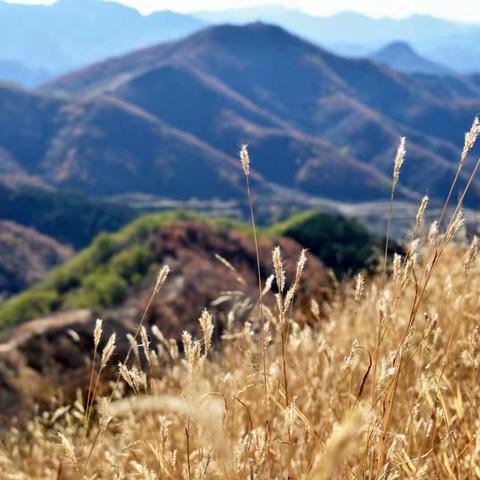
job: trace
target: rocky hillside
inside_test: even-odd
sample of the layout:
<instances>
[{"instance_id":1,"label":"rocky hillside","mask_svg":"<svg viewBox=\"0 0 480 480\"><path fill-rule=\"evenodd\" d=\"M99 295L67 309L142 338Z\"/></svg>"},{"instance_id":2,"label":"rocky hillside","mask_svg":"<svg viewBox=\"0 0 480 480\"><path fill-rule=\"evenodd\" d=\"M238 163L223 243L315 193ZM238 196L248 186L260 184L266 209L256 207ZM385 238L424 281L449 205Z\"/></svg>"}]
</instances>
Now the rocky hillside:
<instances>
[{"instance_id":1,"label":"rocky hillside","mask_svg":"<svg viewBox=\"0 0 480 480\"><path fill-rule=\"evenodd\" d=\"M256 256L251 235L244 227L219 221L201 221L164 215L146 217L115 235L102 236L87 250L64 267L57 269L39 286L15 299L0 309L3 325L8 320L23 321L33 316L53 312L43 318L27 322L3 334L0 346L0 406L4 415L11 420L12 415L27 418L36 403L44 406L54 393L71 398L77 387L87 387L89 370L87 359L91 354L94 322L97 317L103 317L108 332L115 330L118 336L118 356L124 355L127 347L125 334L134 330L150 297L159 266L165 263L171 267L171 273L161 293L155 296L146 316L146 325L149 331L156 324L167 337L178 338L185 327L197 332L199 315L206 306L215 317L216 335L220 335L230 314L236 321L245 322L258 297L256 282ZM305 313L305 318L314 321L309 299L316 298L320 303L332 281L322 263L309 254L306 277L298 297L297 308ZM286 269L290 279L294 278L295 266L301 246L293 240L262 234L260 240L261 273L264 280L272 272L271 251L278 243L288 259ZM219 254L236 268L235 273L214 255Z\"/></svg>"},{"instance_id":2,"label":"rocky hillside","mask_svg":"<svg viewBox=\"0 0 480 480\"><path fill-rule=\"evenodd\" d=\"M143 306L145 297L150 292L161 264L170 263L174 275L183 274L180 282L187 291L183 296L184 301L174 307L169 315L172 324L180 325L190 314L213 300L218 292L210 288L210 276L226 274L224 265L214 255L219 254L236 266L246 285L255 284L256 258L251 251L253 245L249 225L220 218L206 218L190 212L173 211L143 216L116 233L98 235L89 247L83 250L67 263L51 272L44 281L0 306L0 329L55 312L82 308L106 310L119 307L124 318L128 311L133 311L133 318ZM264 278L268 277L272 243L279 243L295 257L295 249L299 246L311 252L313 260L321 261L337 278L352 275L361 270L374 270L383 250L384 242L379 236L373 235L358 221L314 211L310 211L268 228L262 228L259 243L264 266L261 273ZM222 290L234 290L236 285L228 283L228 275L222 284ZM316 274L311 274L313 283L317 283ZM131 310L138 300L138 308ZM229 279L238 281L238 275Z\"/></svg>"},{"instance_id":3,"label":"rocky hillside","mask_svg":"<svg viewBox=\"0 0 480 480\"><path fill-rule=\"evenodd\" d=\"M408 136L408 154L397 195L407 200L419 199L427 190L433 202L445 196L453 178L464 136L480 106L480 84L472 78L407 75L377 65L368 60L338 57L276 27L255 23L244 27L222 26L208 29L183 40L161 45L103 62L59 78L42 88L42 93L31 93L5 86L0 88L0 169L40 178L49 185L76 189L98 196L123 195L140 193L176 200L244 200L243 176L236 154L241 143L248 143L252 154L253 179L256 195L274 204L302 202L302 206L319 197L338 201L379 201L389 197L392 162L400 135ZM475 181L465 204L475 206L480 198L480 188Z\"/></svg>"},{"instance_id":4,"label":"rocky hillside","mask_svg":"<svg viewBox=\"0 0 480 480\"><path fill-rule=\"evenodd\" d=\"M0 221L0 296L7 296L20 292L33 284L42 280L53 267L66 261L73 255L73 251L69 248L62 245L50 237L43 235L32 229L7 221Z\"/></svg>"},{"instance_id":5,"label":"rocky hillside","mask_svg":"<svg viewBox=\"0 0 480 480\"><path fill-rule=\"evenodd\" d=\"M152 310L169 308L169 326L179 325L220 295L221 291L210 288L210 277L215 285L216 276L227 276L221 284L223 290L235 290L238 285L235 275L229 277L224 265L215 258L215 254L220 254L236 266L248 285L254 285L255 259L250 236L244 224L232 224L225 220L200 220L188 213L166 213L145 216L116 233L99 235L91 245L76 256L64 266L54 270L44 281L0 306L0 325L4 327L58 311L86 308L105 310L119 308L124 319L132 311L132 322L141 311L150 292L161 264L169 263L173 271L170 288L182 287L182 301L169 307L164 297L158 306L154 304ZM298 253L294 251L298 245L294 241L265 234L261 238L260 244L262 257L266 263L262 271L264 278L268 276L270 249L277 240L294 256Z\"/></svg>"},{"instance_id":6,"label":"rocky hillside","mask_svg":"<svg viewBox=\"0 0 480 480\"><path fill-rule=\"evenodd\" d=\"M433 199L442 197L449 188L463 140L464 131L469 128L474 116L480 109L480 92L478 84L471 78L408 75L393 71L364 59L345 58L332 54L278 28L262 24L252 24L244 27L221 26L208 29L181 41L148 49L95 65L60 78L50 84L45 90L89 98L118 98L180 131L187 132L227 155L232 155L240 142L248 143L255 156L255 169L270 181L314 196L346 201L350 200L383 199L388 189L392 160L399 137L403 135L409 139L408 161L402 174L402 185L411 193L424 194L426 188ZM470 199L476 202L479 191L476 185Z\"/></svg>"}]
</instances>

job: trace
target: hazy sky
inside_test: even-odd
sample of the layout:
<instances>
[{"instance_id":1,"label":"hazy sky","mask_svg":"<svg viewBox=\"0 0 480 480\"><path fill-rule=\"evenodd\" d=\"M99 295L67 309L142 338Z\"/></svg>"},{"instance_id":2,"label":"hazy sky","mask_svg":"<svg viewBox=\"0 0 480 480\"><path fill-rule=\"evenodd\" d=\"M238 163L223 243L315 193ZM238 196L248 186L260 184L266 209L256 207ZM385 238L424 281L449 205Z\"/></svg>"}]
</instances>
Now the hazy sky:
<instances>
[{"instance_id":1,"label":"hazy sky","mask_svg":"<svg viewBox=\"0 0 480 480\"><path fill-rule=\"evenodd\" d=\"M299 8L314 14L324 15L347 10L360 12L375 17L386 16L403 17L413 13L429 14L435 16L461 21L480 22L480 9L478 0L397 0L393 1L387 0L117 0L137 8L144 13L162 9L170 9L185 12L198 10L234 8L256 5L273 4L281 3L288 6ZM8 0L17 3L53 3L54 0Z\"/></svg>"}]
</instances>

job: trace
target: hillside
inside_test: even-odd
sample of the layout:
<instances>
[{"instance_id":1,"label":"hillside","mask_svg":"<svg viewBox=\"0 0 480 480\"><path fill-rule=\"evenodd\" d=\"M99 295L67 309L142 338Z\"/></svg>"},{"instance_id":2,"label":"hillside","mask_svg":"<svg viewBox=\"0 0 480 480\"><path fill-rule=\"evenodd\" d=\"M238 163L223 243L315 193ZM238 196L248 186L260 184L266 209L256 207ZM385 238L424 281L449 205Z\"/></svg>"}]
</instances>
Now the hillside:
<instances>
[{"instance_id":1,"label":"hillside","mask_svg":"<svg viewBox=\"0 0 480 480\"><path fill-rule=\"evenodd\" d=\"M192 17L168 11L162 11L146 16L141 15L137 10L117 3L100 0L59 0L49 6L16 4L0 0L0 59L14 60L30 68L38 68L58 73L115 55L128 52L160 42L180 38L204 27L205 23ZM27 76L21 76L17 78L21 83L25 83Z\"/></svg>"},{"instance_id":2,"label":"hillside","mask_svg":"<svg viewBox=\"0 0 480 480\"><path fill-rule=\"evenodd\" d=\"M8 173L34 175L43 179L50 185L75 189L95 195L107 195L123 193L150 193L169 198L227 199L244 197L241 168L236 158L214 148L187 132L179 130L138 107L114 96L104 96L69 102L7 86L0 86L0 100L3 106L0 116L0 153L5 157L5 161L0 160L0 172L5 164ZM252 180L258 184L259 193L270 194L280 190L254 174Z\"/></svg>"},{"instance_id":3,"label":"hillside","mask_svg":"<svg viewBox=\"0 0 480 480\"><path fill-rule=\"evenodd\" d=\"M227 325L227 316L233 307L238 323L246 321L255 305L258 292L255 282L257 277L256 254L248 227L221 220L204 221L187 214L147 215L116 234L100 235L91 246L62 267L57 268L40 284L0 306L0 324L2 328L22 323L19 328L2 333L0 345L0 404L3 414L25 418L31 415L33 401L45 405L45 391L61 391L70 399L76 388L86 388L88 384L88 366L82 359L87 355L95 319L101 315L110 329L128 334L138 322L152 291L160 266L168 261L171 269L171 282L163 298L155 297L149 310L147 324L156 325L167 335L178 338L186 327L199 331L195 319L206 305L217 318L218 336ZM326 269L320 261L312 256L307 269L310 277L299 293L299 307L307 297L324 298L327 287L332 283ZM262 234L259 242L262 276L266 278L272 269L270 250L277 244L292 258L298 257L302 247L293 240ZM12 357L11 369L18 378L31 377L30 390L23 390L20 382L14 382L5 372L3 361ZM214 256L219 254L236 268L236 274ZM129 345L120 338L119 349L125 353ZM287 273L293 278L296 266L292 264L287 267ZM4 418L0 417L0 426L5 425ZM77 334L72 337L69 333L73 329ZM301 307L308 312L309 305Z\"/></svg>"},{"instance_id":4,"label":"hillside","mask_svg":"<svg viewBox=\"0 0 480 480\"><path fill-rule=\"evenodd\" d=\"M410 73L420 73L434 75L450 75L454 73L445 66L427 59L418 54L408 43L397 41L389 44L383 47L369 56L374 61L378 63L403 72Z\"/></svg>"},{"instance_id":5,"label":"hillside","mask_svg":"<svg viewBox=\"0 0 480 480\"><path fill-rule=\"evenodd\" d=\"M0 302L3 297L18 293L35 283L41 281L53 267L63 263L73 255L73 250L63 246L52 238L40 234L36 231L11 222L0 220Z\"/></svg>"},{"instance_id":6,"label":"hillside","mask_svg":"<svg viewBox=\"0 0 480 480\"><path fill-rule=\"evenodd\" d=\"M247 234L220 226L206 231L196 222L186 222L155 236L173 272L161 278L143 322L135 309L135 322L115 311L96 324L94 312L77 310L27 322L3 336L0 342L0 423L14 426L5 430L0 447L3 471L11 478L56 479L132 477L175 480L180 478L207 479L283 478L287 471L291 477L316 480L385 477L385 471L404 478L475 479L480 456L476 444L479 402L478 379L480 356L478 323L480 276L477 239L463 244L459 217L447 226L447 233L410 241L405 256L397 256L388 267L389 274L332 285L321 275L321 266L309 254L305 265L289 241L281 256L275 251L275 270L270 263L269 244L262 242L261 256L262 274L277 273L262 299L269 309L256 307L255 254ZM247 282L235 281L235 272L209 259L200 245L212 247L234 261ZM177 325L175 313L183 310L199 291L205 301L220 293L221 297L196 309L182 325ZM293 303L286 302L293 294L277 295L285 280L282 264L286 264L286 292L296 277L299 281ZM142 302L143 308L156 280L154 271Z\"/></svg>"},{"instance_id":7,"label":"hillside","mask_svg":"<svg viewBox=\"0 0 480 480\"><path fill-rule=\"evenodd\" d=\"M184 211L143 216L116 233L99 235L90 246L47 275L43 281L0 305L0 379L6 386L0 390L0 406L21 419L28 418L32 412L32 402L45 402L44 389L36 390L37 385L44 384L70 398L77 388L85 388L88 374L83 358L87 355L95 319L99 316L105 320L107 329L126 334L137 324L150 295L161 264L168 263L171 269L169 284L161 298L154 298L146 320L150 326L156 325L168 336L179 338L186 327L198 332L196 317L206 305L217 320L216 340L227 326L227 319L232 307L239 326L250 316L258 295L256 255L249 225L221 219L207 219ZM278 244L289 258L297 258L302 247L311 251L306 270L309 276L298 292L297 309L314 322L307 298L326 299L333 285L333 270L339 278L366 269L375 270L377 258L381 255L381 240L369 234L360 223L314 211L290 218L287 222L259 231L260 267L262 278L267 279L272 268L271 249ZM27 391L3 375L3 360L14 357L13 367L19 377L28 376L35 387ZM37 237L48 245L44 236L31 236L27 245L16 245L15 253L28 252L28 259ZM33 231L8 224L18 241L20 233ZM295 273L295 262L289 262L285 267L287 275L292 279ZM11 236L4 233L0 238L0 266L2 259L2 239ZM118 348L125 352L128 344L119 339ZM4 242L5 255L14 242ZM15 405L8 405L8 398L15 398ZM42 255L42 248L36 245L37 255ZM28 262L24 267L35 266L35 262ZM6 421L0 415L0 426ZM273 306L270 299L264 304Z\"/></svg>"},{"instance_id":8,"label":"hillside","mask_svg":"<svg viewBox=\"0 0 480 480\"><path fill-rule=\"evenodd\" d=\"M393 156L400 136L408 135L408 157L397 194L404 200L418 200L427 190L433 202L445 196L456 170L461 142L480 106L480 84L471 78L400 74L363 59L350 59L333 55L277 27L255 24L244 27L225 26L208 29L178 42L163 44L85 68L59 78L35 93L0 85L0 170L34 176L55 187L72 188L97 196L148 194L158 198L185 201L194 199L245 202L244 177L237 158L239 145L247 142L252 153L254 190L262 202L279 205L285 197L293 204L305 206L320 198L346 202L385 200L389 195ZM480 190L476 180L465 205L477 206Z\"/></svg>"},{"instance_id":9,"label":"hillside","mask_svg":"<svg viewBox=\"0 0 480 480\"><path fill-rule=\"evenodd\" d=\"M241 275L254 281L255 260L247 225L223 219L209 219L187 212L166 212L144 216L115 233L103 233L65 265L53 270L44 281L0 306L0 328L56 312L74 309L113 310L118 309L122 318L129 318L138 314L161 264L168 260L183 293L188 292L189 302L157 307L169 309L172 327L186 321L192 312L216 299L206 293L213 282L225 273L225 265L215 259L215 254L221 255L238 268ZM276 242L292 253L301 246L311 251L318 261L312 260L312 265L318 265L319 274L326 275L326 269L319 266L320 261L340 278L364 269L374 270L381 251L381 239L372 235L358 222L313 211L290 218L287 222L261 230L260 248L266 259L268 250ZM233 275L231 279L225 278L222 287L222 292L233 289L238 276ZM312 273L312 282L317 282L316 274ZM331 281L323 277L324 286ZM268 265L262 265L266 275ZM171 295L172 302L176 297L177 293Z\"/></svg>"},{"instance_id":10,"label":"hillside","mask_svg":"<svg viewBox=\"0 0 480 480\"><path fill-rule=\"evenodd\" d=\"M151 48L95 65L60 78L46 86L43 91L90 98L119 98L173 127L201 139L227 155L235 154L235 145L247 142L256 158L255 169L272 181L311 195L343 200L381 199L388 190L392 159L399 136L409 136L409 161L402 180L405 197L424 194L425 187L434 199L444 195L454 174L463 134L480 108L479 84L462 77L443 78L401 74L378 66L365 59L348 59L331 54L279 28L261 24L253 24L244 27L222 26L211 28L178 42ZM351 182L348 191L340 187L346 178ZM473 196L479 195L476 185Z\"/></svg>"}]
</instances>

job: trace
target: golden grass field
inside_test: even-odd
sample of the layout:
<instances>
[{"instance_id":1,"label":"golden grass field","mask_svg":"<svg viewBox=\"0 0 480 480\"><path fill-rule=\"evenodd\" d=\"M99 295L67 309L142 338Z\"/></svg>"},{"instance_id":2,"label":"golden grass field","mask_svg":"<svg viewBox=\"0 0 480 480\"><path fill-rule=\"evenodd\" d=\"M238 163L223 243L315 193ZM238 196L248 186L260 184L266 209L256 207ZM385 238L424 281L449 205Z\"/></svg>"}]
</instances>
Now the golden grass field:
<instances>
[{"instance_id":1,"label":"golden grass field","mask_svg":"<svg viewBox=\"0 0 480 480\"><path fill-rule=\"evenodd\" d=\"M127 359L118 366L118 376L106 398L97 398L97 383L116 346L112 336L101 350L102 323L97 323L90 393L70 406L62 407L31 422L25 431L13 431L1 440L0 467L4 479L317 479L480 479L480 313L480 264L476 259L480 244L477 238L467 238L460 210L470 184L465 185L456 203L446 200L453 213L441 216L434 225L425 225L423 219L429 200L423 198L403 255L382 261L377 275L371 278L358 277L338 285L325 303L311 299L311 310L317 321L307 323L295 305L295 293L309 256L284 260L279 249L273 251L274 277L260 280L260 296L248 322L240 325L233 310L219 342L212 344L212 329L217 328L206 310L199 319L204 337L194 339L187 331L182 336L183 349L156 328L147 331L140 322ZM460 172L480 130L477 121L468 134L459 167ZM392 204L405 153L402 140L395 162L392 189ZM169 280L167 266L160 273L151 295L162 295L162 285ZM285 278L283 264L298 261L296 278ZM275 294L277 307L269 310L261 300ZM241 155L248 183L249 159L245 149Z\"/></svg>"}]
</instances>

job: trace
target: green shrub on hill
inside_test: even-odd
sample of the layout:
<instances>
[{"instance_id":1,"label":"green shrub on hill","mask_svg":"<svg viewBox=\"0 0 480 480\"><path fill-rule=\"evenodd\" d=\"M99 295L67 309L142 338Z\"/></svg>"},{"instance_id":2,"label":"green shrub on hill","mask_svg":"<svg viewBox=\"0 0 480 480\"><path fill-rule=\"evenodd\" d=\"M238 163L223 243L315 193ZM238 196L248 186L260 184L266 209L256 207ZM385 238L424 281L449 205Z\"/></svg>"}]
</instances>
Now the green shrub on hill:
<instances>
[{"instance_id":1,"label":"green shrub on hill","mask_svg":"<svg viewBox=\"0 0 480 480\"><path fill-rule=\"evenodd\" d=\"M249 231L249 225L225 219L207 219L183 210L143 216L116 233L102 233L84 250L65 265L54 269L43 282L0 306L0 328L63 309L106 307L114 306L124 301L128 294L128 290L136 285L148 275L154 276L156 261L151 243L151 235L166 225L179 220L199 219L212 223ZM260 229L263 235L280 235L292 238L322 260L339 278L362 269L373 269L380 252L380 240L369 233L363 225L355 221L318 212L309 212L294 217L283 223L268 229Z\"/></svg>"},{"instance_id":2,"label":"green shrub on hill","mask_svg":"<svg viewBox=\"0 0 480 480\"><path fill-rule=\"evenodd\" d=\"M134 286L150 272L155 261L153 252L148 242L148 236L172 221L196 218L191 214L182 211L145 215L116 233L100 233L90 246L81 252L68 263L53 270L43 282L6 302L0 306L0 329L9 326L62 309L108 307L121 303L126 297L129 287Z\"/></svg>"},{"instance_id":3,"label":"green shrub on hill","mask_svg":"<svg viewBox=\"0 0 480 480\"><path fill-rule=\"evenodd\" d=\"M337 215L333 215L315 211L311 211L294 216L283 223L272 227L272 232L295 240L323 261L327 266L333 270L338 279L365 269L370 271L374 269L381 252L381 239L368 231L364 225L357 221Z\"/></svg>"},{"instance_id":4,"label":"green shrub on hill","mask_svg":"<svg viewBox=\"0 0 480 480\"><path fill-rule=\"evenodd\" d=\"M57 291L38 288L33 288L16 296L1 306L0 311L0 328L11 326L16 323L43 316L58 308L61 304L60 296Z\"/></svg>"}]
</instances>

